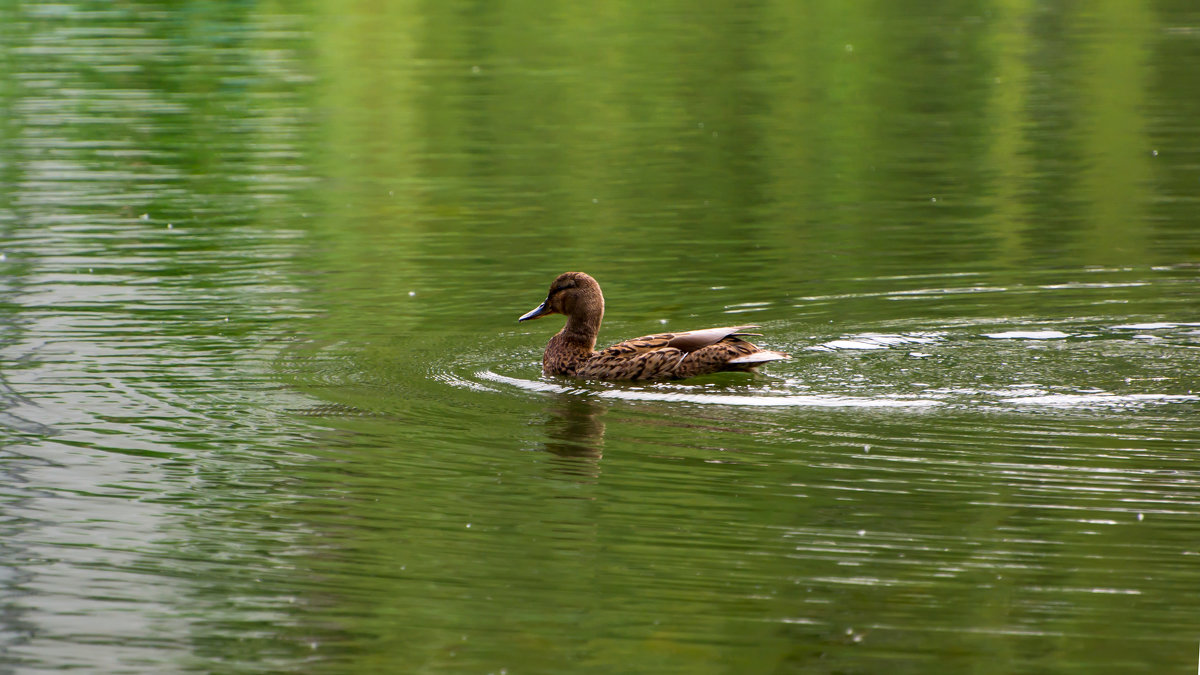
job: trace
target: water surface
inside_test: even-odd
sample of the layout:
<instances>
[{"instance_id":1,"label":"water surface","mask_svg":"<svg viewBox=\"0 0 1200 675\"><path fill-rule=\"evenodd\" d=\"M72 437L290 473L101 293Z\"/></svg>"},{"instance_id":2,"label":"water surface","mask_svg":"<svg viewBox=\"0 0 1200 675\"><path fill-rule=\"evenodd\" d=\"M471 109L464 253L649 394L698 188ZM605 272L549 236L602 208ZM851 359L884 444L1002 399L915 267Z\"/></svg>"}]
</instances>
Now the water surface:
<instances>
[{"instance_id":1,"label":"water surface","mask_svg":"<svg viewBox=\"0 0 1200 675\"><path fill-rule=\"evenodd\" d=\"M1189 672L1196 663L1200 425L1200 110L1192 73L1200 59L1199 14L1184 2L1069 7L803 4L604 6L329 3L32 3L0 0L0 659L3 672L231 672L726 673ZM568 268L596 275L609 300L601 343L667 330L757 323L765 345L795 355L754 375L728 374L670 383L590 383L540 376L541 349L561 319L515 323Z\"/></svg>"}]
</instances>

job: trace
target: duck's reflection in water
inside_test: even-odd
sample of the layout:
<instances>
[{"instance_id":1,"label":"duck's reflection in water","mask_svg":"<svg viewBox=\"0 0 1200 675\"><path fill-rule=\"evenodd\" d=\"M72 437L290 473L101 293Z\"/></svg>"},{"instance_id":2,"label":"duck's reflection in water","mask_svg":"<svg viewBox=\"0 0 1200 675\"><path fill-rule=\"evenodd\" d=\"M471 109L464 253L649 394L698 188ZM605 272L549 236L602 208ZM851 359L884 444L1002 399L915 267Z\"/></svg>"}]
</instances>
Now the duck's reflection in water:
<instances>
[{"instance_id":1,"label":"duck's reflection in water","mask_svg":"<svg viewBox=\"0 0 1200 675\"><path fill-rule=\"evenodd\" d=\"M557 394L547 409L549 416L546 421L546 435L543 445L545 450L567 461L558 463L562 470L582 475L597 476L599 472L599 462L603 454L605 423L602 419L608 408L598 401L576 394L562 393Z\"/></svg>"}]
</instances>

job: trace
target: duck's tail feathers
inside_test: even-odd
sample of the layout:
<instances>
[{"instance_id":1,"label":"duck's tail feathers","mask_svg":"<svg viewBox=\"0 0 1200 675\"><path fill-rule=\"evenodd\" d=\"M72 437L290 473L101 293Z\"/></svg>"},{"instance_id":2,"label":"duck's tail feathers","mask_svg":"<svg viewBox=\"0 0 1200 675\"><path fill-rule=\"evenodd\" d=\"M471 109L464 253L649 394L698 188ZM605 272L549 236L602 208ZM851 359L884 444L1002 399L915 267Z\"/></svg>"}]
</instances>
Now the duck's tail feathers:
<instances>
[{"instance_id":1,"label":"duck's tail feathers","mask_svg":"<svg viewBox=\"0 0 1200 675\"><path fill-rule=\"evenodd\" d=\"M792 357L789 354L771 350L761 350L748 355L729 360L726 363L730 365L751 366L773 361L789 359Z\"/></svg>"}]
</instances>

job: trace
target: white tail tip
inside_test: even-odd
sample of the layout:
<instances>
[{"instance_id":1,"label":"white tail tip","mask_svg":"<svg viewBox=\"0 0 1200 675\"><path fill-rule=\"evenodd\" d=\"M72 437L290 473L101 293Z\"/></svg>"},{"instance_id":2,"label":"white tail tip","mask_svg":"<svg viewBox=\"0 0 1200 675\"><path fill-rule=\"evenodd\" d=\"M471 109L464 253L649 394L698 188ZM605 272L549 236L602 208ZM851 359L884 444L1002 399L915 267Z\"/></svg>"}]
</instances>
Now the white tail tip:
<instances>
[{"instance_id":1,"label":"white tail tip","mask_svg":"<svg viewBox=\"0 0 1200 675\"><path fill-rule=\"evenodd\" d=\"M790 355L780 352L768 350L764 350L727 361L728 364L741 365L756 364L780 360L791 359Z\"/></svg>"}]
</instances>

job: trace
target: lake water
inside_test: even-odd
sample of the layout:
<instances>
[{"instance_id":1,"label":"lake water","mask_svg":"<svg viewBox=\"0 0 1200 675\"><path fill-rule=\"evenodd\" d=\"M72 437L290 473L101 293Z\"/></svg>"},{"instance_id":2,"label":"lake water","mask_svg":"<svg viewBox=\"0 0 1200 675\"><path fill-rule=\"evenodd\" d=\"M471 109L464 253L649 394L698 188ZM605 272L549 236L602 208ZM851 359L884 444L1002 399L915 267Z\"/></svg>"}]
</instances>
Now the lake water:
<instances>
[{"instance_id":1,"label":"lake water","mask_svg":"<svg viewBox=\"0 0 1200 675\"><path fill-rule=\"evenodd\" d=\"M1186 673L1196 667L1200 611L1200 10L1191 2L1065 3L637 3L115 2L0 0L0 672L607 673ZM565 270L591 272L608 297L601 344L664 330L759 323L762 345L795 354L755 375L729 374L661 384L587 383L540 376L540 352L561 318L516 324Z\"/></svg>"}]
</instances>

